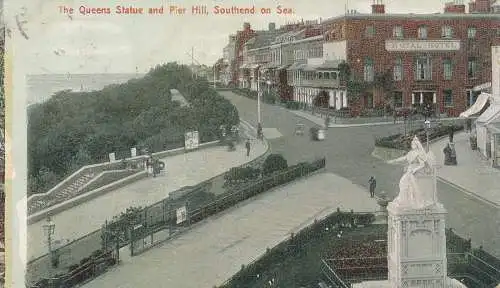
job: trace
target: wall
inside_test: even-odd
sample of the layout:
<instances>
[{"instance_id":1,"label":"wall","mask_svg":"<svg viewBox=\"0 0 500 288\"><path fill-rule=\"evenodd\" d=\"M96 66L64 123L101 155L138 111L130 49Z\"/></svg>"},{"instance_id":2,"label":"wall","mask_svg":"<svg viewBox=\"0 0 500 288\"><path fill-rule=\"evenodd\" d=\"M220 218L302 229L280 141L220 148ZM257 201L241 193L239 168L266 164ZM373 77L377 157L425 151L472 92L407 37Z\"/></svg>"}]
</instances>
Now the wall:
<instances>
[{"instance_id":1,"label":"wall","mask_svg":"<svg viewBox=\"0 0 500 288\"><path fill-rule=\"evenodd\" d=\"M94 190L53 206L48 209L35 213L27 218L28 225L39 221L46 218L50 215L54 215L78 205L89 200L93 199L106 193L147 177L147 171L141 171L137 173L115 182L111 183L100 188Z\"/></svg>"},{"instance_id":2,"label":"wall","mask_svg":"<svg viewBox=\"0 0 500 288\"><path fill-rule=\"evenodd\" d=\"M500 97L500 46L492 46L492 82L492 95L496 95L496 96Z\"/></svg>"},{"instance_id":3,"label":"wall","mask_svg":"<svg viewBox=\"0 0 500 288\"><path fill-rule=\"evenodd\" d=\"M323 46L323 58L325 61L328 60L346 60L347 58L347 43L344 39L344 41L339 41L324 43Z\"/></svg>"},{"instance_id":4,"label":"wall","mask_svg":"<svg viewBox=\"0 0 500 288\"><path fill-rule=\"evenodd\" d=\"M423 18L394 17L378 18L359 17L347 20L346 36L348 40L347 49L347 58L353 73L362 77L365 59L369 57L373 59L376 72L388 71L392 72L396 58L401 57L403 61L403 80L395 82L395 90L403 91L403 106L411 106L411 90L436 90L437 98L442 113L448 112L455 116L466 109L466 90L491 80L490 45L499 39L496 35L496 29L500 28L500 20L496 20L484 18L464 18L460 20L453 18L448 19L441 17L430 20ZM385 47L385 39L392 39L393 27L397 25L403 26L404 39L417 39L418 25L426 25L428 29L428 39L441 39L441 29L445 24L453 27L453 39L461 39L461 46L459 51L432 52L428 53L432 58L432 81L414 81L414 57L419 53L411 52L386 52ZM467 57L478 57L478 70L477 77L472 79L467 76ZM451 58L453 65L453 75L451 80L444 80L443 73L443 58ZM451 89L453 93L453 108L444 109L443 93L444 89ZM467 33L468 27L476 27L476 39L468 39ZM366 26L375 26L375 35L371 37L366 35ZM382 102L381 95L375 95L374 102ZM422 54L427 54L424 50Z\"/></svg>"}]
</instances>

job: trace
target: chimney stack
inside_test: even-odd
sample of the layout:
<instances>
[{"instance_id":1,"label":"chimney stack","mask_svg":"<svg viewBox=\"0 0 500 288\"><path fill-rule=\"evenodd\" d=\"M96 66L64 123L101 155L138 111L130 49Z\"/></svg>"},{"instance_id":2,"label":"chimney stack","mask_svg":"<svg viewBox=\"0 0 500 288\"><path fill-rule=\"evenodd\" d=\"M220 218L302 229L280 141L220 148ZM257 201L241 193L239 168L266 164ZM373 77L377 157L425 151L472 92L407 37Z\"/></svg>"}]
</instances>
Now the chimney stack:
<instances>
[{"instance_id":1,"label":"chimney stack","mask_svg":"<svg viewBox=\"0 0 500 288\"><path fill-rule=\"evenodd\" d=\"M269 23L268 28L269 31L275 31L275 28L276 26L274 22L270 22L272 23Z\"/></svg>"},{"instance_id":2,"label":"chimney stack","mask_svg":"<svg viewBox=\"0 0 500 288\"><path fill-rule=\"evenodd\" d=\"M384 5L382 0L374 0L372 6L372 14L385 14L385 5Z\"/></svg>"},{"instance_id":3,"label":"chimney stack","mask_svg":"<svg viewBox=\"0 0 500 288\"><path fill-rule=\"evenodd\" d=\"M249 31L251 27L249 22L245 22L244 24L243 22L243 30L245 31Z\"/></svg>"},{"instance_id":4,"label":"chimney stack","mask_svg":"<svg viewBox=\"0 0 500 288\"><path fill-rule=\"evenodd\" d=\"M465 5L459 0L454 0L456 1L452 2L445 3L444 13L450 13L461 14L465 14Z\"/></svg>"}]
</instances>

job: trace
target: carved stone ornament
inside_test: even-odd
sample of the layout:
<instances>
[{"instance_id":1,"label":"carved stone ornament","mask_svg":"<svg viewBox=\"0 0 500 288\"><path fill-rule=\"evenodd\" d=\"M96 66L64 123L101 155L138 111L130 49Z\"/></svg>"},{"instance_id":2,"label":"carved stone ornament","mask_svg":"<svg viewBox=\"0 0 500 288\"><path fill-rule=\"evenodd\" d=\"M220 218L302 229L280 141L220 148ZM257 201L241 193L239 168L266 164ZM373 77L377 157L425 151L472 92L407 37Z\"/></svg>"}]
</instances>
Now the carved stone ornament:
<instances>
[{"instance_id":1,"label":"carved stone ornament","mask_svg":"<svg viewBox=\"0 0 500 288\"><path fill-rule=\"evenodd\" d=\"M411 145L412 150L402 157L387 162L391 164L398 163L406 163L406 171L401 178L399 184L399 195L392 201L393 205L400 207L405 207L415 209L423 209L435 203L434 198L433 191L427 191L427 189L420 189L420 188L417 182L417 175L423 174L427 175L436 168L436 163L434 155L430 152L426 152L422 145L415 135Z\"/></svg>"}]
</instances>

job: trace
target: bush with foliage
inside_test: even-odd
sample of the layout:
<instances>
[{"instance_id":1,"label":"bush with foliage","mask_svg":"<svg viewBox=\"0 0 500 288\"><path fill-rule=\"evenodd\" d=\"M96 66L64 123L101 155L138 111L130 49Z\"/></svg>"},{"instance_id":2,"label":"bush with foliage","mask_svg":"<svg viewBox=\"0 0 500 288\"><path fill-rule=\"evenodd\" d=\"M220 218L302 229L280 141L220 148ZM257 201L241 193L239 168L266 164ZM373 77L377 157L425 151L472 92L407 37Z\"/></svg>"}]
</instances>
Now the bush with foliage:
<instances>
[{"instance_id":1,"label":"bush with foliage","mask_svg":"<svg viewBox=\"0 0 500 288\"><path fill-rule=\"evenodd\" d=\"M281 171L287 168L288 166L286 159L280 154L270 154L266 159L263 164L262 167L262 171L263 175L268 175L278 171Z\"/></svg>"},{"instance_id":2,"label":"bush with foliage","mask_svg":"<svg viewBox=\"0 0 500 288\"><path fill-rule=\"evenodd\" d=\"M155 152L184 146L184 133L189 130L199 130L200 142L216 141L221 125L230 127L239 123L238 113L235 107L226 99L218 94L205 79L193 79L189 68L175 63L169 63L154 68L142 78L130 80L124 84L110 85L99 91L83 92L62 91L55 94L46 102L31 107L28 112L28 142L29 194L44 192L73 172L85 165L102 162L109 153L115 152L119 155L129 153L131 147L146 148L151 152ZM190 104L182 108L178 102L171 99L170 89L178 89Z\"/></svg>"},{"instance_id":3,"label":"bush with foliage","mask_svg":"<svg viewBox=\"0 0 500 288\"><path fill-rule=\"evenodd\" d=\"M410 151L411 147L411 142L416 135L422 143L427 141L427 134L424 128L420 128L413 131L407 135L397 134L375 139L375 146L394 149ZM436 127L431 128L429 132L429 140L432 140L448 135L450 128L455 132L460 131L464 129L463 125L441 125Z\"/></svg>"},{"instance_id":4,"label":"bush with foliage","mask_svg":"<svg viewBox=\"0 0 500 288\"><path fill-rule=\"evenodd\" d=\"M260 169L251 167L234 167L229 170L229 172L224 175L225 184L223 185L228 186L229 186L241 183L244 183L248 181L252 181L258 179L260 175Z\"/></svg>"}]
</instances>

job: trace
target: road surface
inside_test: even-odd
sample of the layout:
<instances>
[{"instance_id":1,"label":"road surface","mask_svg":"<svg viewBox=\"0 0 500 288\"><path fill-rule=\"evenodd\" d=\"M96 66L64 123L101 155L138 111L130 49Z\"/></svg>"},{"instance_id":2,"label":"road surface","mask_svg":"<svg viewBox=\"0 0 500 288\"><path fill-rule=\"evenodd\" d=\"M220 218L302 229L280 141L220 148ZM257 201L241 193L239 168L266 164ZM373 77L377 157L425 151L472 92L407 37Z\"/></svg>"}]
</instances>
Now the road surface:
<instances>
[{"instance_id":1,"label":"road surface","mask_svg":"<svg viewBox=\"0 0 500 288\"><path fill-rule=\"evenodd\" d=\"M326 157L327 171L346 178L368 189L368 180L371 175L375 176L377 180L376 194L385 191L390 196L395 197L399 191L398 184L403 171L403 166L389 165L382 160L371 156L374 146L375 138L399 133L404 129L401 124L328 129L326 140L322 141L311 141L307 133L315 124L296 115L282 107L261 103L262 125L265 131L273 131L273 135L277 133L282 136L277 138L271 137L269 140L272 152L282 154L291 164L317 157ZM500 214L497 208L488 205L474 198L468 197L454 187L441 182L438 187L440 200L448 210L447 225L452 228L463 237L471 237L473 244L484 246L486 250L500 257L500 249L492 239L500 238L500 232L497 219ZM235 94L229 91L218 92L228 99L237 107L240 117L255 126L257 125L257 118L256 101ZM299 122L305 124L305 136L294 136L295 127Z\"/></svg>"}]
</instances>

